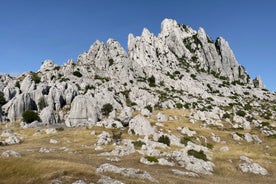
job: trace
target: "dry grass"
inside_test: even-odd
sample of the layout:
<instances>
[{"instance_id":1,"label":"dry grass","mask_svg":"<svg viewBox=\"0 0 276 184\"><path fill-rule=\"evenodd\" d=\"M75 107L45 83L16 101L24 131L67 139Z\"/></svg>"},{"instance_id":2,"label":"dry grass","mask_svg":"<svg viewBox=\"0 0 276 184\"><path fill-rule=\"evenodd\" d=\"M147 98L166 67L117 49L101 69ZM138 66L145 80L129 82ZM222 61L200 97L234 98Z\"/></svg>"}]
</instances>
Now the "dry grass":
<instances>
[{"instance_id":1,"label":"dry grass","mask_svg":"<svg viewBox=\"0 0 276 184\"><path fill-rule=\"evenodd\" d=\"M0 158L0 183L51 183L52 180L59 179L66 183L71 183L79 179L85 180L87 183L92 182L96 183L101 176L94 171L102 164L108 162L107 157L99 157L97 154L104 151L110 151L115 147L112 144L105 146L103 151L95 151L95 144L97 140L97 136L104 130L109 132L112 136L112 130L103 129L102 127L84 128L68 128L55 134L48 134L40 130L40 135L33 136L39 130L33 129L20 129L17 123L12 129L21 137L23 137L23 142L18 145L4 146L0 147L0 153L6 150L14 150L20 152L23 157L17 158ZM172 120L163 123L162 129L166 131L170 130L175 135L181 136L175 127L188 127L192 130L196 131L198 135L203 135L214 145L212 161L216 164L213 176L202 176L198 178L187 177L174 175L170 170L174 168L185 171L183 168L156 165L150 166L142 164L138 161L142 156L137 153L122 157L120 162L111 163L121 167L128 167L137 168L147 171L161 183L196 183L276 183L275 175L276 169L276 144L275 139L262 136L257 129L249 131L239 130L238 133L243 133L250 132L257 135L262 139L263 143L259 145L242 141L238 143L232 140L230 133L236 131L231 129L223 129L215 127L202 128L200 122L193 124L189 122L187 116L189 112L182 110L164 110L163 113L173 117L178 117L178 120ZM249 157L264 167L267 168L270 174L269 176L262 176L250 174L245 174L238 170L239 158L241 154ZM105 173L111 177L122 181L125 183L149 183L149 181L123 177L122 175L111 173ZM218 143L212 142L210 138L212 132L218 136L226 143ZM123 133L122 138L135 140L139 137L127 134L127 130L119 130ZM40 153L39 148L44 147L55 149L50 153ZM220 152L219 149L223 146L228 146L230 150L227 152ZM60 142L57 144L50 144L49 139L55 139ZM152 124L157 123L156 119L149 119ZM61 147L66 147L70 151L62 151ZM95 130L96 136L91 134L91 130ZM2 125L2 130L7 129ZM268 144L269 149L265 148ZM154 114L159 113L156 110ZM177 149L173 147L172 150Z\"/></svg>"}]
</instances>

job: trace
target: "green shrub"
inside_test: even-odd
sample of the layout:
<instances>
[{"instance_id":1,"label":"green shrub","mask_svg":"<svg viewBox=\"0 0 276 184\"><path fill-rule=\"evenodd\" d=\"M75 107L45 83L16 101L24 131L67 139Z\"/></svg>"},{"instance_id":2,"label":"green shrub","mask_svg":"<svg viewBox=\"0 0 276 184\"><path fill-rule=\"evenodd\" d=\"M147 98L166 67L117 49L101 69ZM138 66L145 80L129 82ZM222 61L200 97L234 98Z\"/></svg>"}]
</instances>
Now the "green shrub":
<instances>
[{"instance_id":1,"label":"green shrub","mask_svg":"<svg viewBox=\"0 0 276 184\"><path fill-rule=\"evenodd\" d=\"M64 131L64 128L62 127L57 127L56 130L59 131Z\"/></svg>"},{"instance_id":2,"label":"green shrub","mask_svg":"<svg viewBox=\"0 0 276 184\"><path fill-rule=\"evenodd\" d=\"M82 78L82 74L78 71L75 71L74 70L73 75L80 78L81 76Z\"/></svg>"},{"instance_id":3,"label":"green shrub","mask_svg":"<svg viewBox=\"0 0 276 184\"><path fill-rule=\"evenodd\" d=\"M183 108L183 104L181 103L176 103L176 108L181 109Z\"/></svg>"},{"instance_id":4,"label":"green shrub","mask_svg":"<svg viewBox=\"0 0 276 184\"><path fill-rule=\"evenodd\" d=\"M180 143L185 145L186 147L189 141L192 142L192 138L187 136L185 136L181 138Z\"/></svg>"},{"instance_id":5,"label":"green shrub","mask_svg":"<svg viewBox=\"0 0 276 184\"><path fill-rule=\"evenodd\" d=\"M252 107L249 103L245 105L244 108L246 110L251 110L252 108Z\"/></svg>"},{"instance_id":6,"label":"green shrub","mask_svg":"<svg viewBox=\"0 0 276 184\"><path fill-rule=\"evenodd\" d=\"M39 83L40 83L41 79L38 75L38 74L33 72L31 73L32 75L32 79L36 84Z\"/></svg>"},{"instance_id":7,"label":"green shrub","mask_svg":"<svg viewBox=\"0 0 276 184\"><path fill-rule=\"evenodd\" d=\"M226 119L228 118L229 120L231 118L230 114L226 112L227 113L223 114L223 117L221 118Z\"/></svg>"},{"instance_id":8,"label":"green shrub","mask_svg":"<svg viewBox=\"0 0 276 184\"><path fill-rule=\"evenodd\" d=\"M190 78L194 78L192 79L196 80L196 75L194 74L189 75L192 77Z\"/></svg>"},{"instance_id":9,"label":"green shrub","mask_svg":"<svg viewBox=\"0 0 276 184\"><path fill-rule=\"evenodd\" d=\"M206 154L201 150L199 152L194 150L189 150L188 153L188 155L193 156L198 159L201 159L205 161L208 161Z\"/></svg>"},{"instance_id":10,"label":"green shrub","mask_svg":"<svg viewBox=\"0 0 276 184\"><path fill-rule=\"evenodd\" d=\"M54 66L54 70L58 70L56 71L60 70L60 66L56 66L55 68Z\"/></svg>"},{"instance_id":11,"label":"green shrub","mask_svg":"<svg viewBox=\"0 0 276 184\"><path fill-rule=\"evenodd\" d=\"M185 109L189 109L191 105L190 103L187 103L184 105Z\"/></svg>"},{"instance_id":12,"label":"green shrub","mask_svg":"<svg viewBox=\"0 0 276 184\"><path fill-rule=\"evenodd\" d=\"M242 117L245 117L246 114L247 113L241 110L239 110L235 113L238 115Z\"/></svg>"},{"instance_id":13,"label":"green shrub","mask_svg":"<svg viewBox=\"0 0 276 184\"><path fill-rule=\"evenodd\" d=\"M155 81L155 77L152 75L149 79L148 77L149 86L151 87L155 87L156 86Z\"/></svg>"},{"instance_id":14,"label":"green shrub","mask_svg":"<svg viewBox=\"0 0 276 184\"><path fill-rule=\"evenodd\" d=\"M0 106L4 105L6 102L4 95L4 93L2 92L0 92Z\"/></svg>"},{"instance_id":15,"label":"green shrub","mask_svg":"<svg viewBox=\"0 0 276 184\"><path fill-rule=\"evenodd\" d=\"M268 111L264 113L260 116L268 120L271 119L272 113L269 111Z\"/></svg>"},{"instance_id":16,"label":"green shrub","mask_svg":"<svg viewBox=\"0 0 276 184\"><path fill-rule=\"evenodd\" d=\"M214 147L214 145L210 143L206 143L206 145L205 146L210 149L213 149Z\"/></svg>"},{"instance_id":17,"label":"green shrub","mask_svg":"<svg viewBox=\"0 0 276 184\"><path fill-rule=\"evenodd\" d=\"M113 106L109 103L106 104L105 103L101 109L102 115L106 116L110 115L108 114L113 111Z\"/></svg>"},{"instance_id":18,"label":"green shrub","mask_svg":"<svg viewBox=\"0 0 276 184\"><path fill-rule=\"evenodd\" d=\"M18 81L16 81L15 86L16 87L20 89L20 82Z\"/></svg>"},{"instance_id":19,"label":"green shrub","mask_svg":"<svg viewBox=\"0 0 276 184\"><path fill-rule=\"evenodd\" d=\"M132 143L135 147L139 147L139 148L143 146L141 145L146 145L145 142L144 142L140 140L138 141L133 141Z\"/></svg>"},{"instance_id":20,"label":"green shrub","mask_svg":"<svg viewBox=\"0 0 276 184\"><path fill-rule=\"evenodd\" d=\"M147 109L152 113L153 111L153 109L151 105L148 105L144 107Z\"/></svg>"},{"instance_id":21,"label":"green shrub","mask_svg":"<svg viewBox=\"0 0 276 184\"><path fill-rule=\"evenodd\" d=\"M160 138L159 136L158 142L166 144L168 146L170 146L170 140L168 136L164 135L163 134Z\"/></svg>"},{"instance_id":22,"label":"green shrub","mask_svg":"<svg viewBox=\"0 0 276 184\"><path fill-rule=\"evenodd\" d=\"M158 161L158 159L154 157L150 156L145 156L145 160L146 158L149 162L153 162L157 163Z\"/></svg>"},{"instance_id":23,"label":"green shrub","mask_svg":"<svg viewBox=\"0 0 276 184\"><path fill-rule=\"evenodd\" d=\"M39 111L40 110L41 110L46 107L46 103L43 97L41 97L38 102Z\"/></svg>"},{"instance_id":24,"label":"green shrub","mask_svg":"<svg viewBox=\"0 0 276 184\"><path fill-rule=\"evenodd\" d=\"M262 122L261 124L263 128L265 126L270 127L270 123L268 122Z\"/></svg>"},{"instance_id":25,"label":"green shrub","mask_svg":"<svg viewBox=\"0 0 276 184\"><path fill-rule=\"evenodd\" d=\"M26 111L22 113L22 117L23 117L22 121L27 123L28 124L33 122L34 121L41 121L40 117L39 117L38 113L32 110L26 110Z\"/></svg>"},{"instance_id":26,"label":"green shrub","mask_svg":"<svg viewBox=\"0 0 276 184\"><path fill-rule=\"evenodd\" d=\"M112 58L108 60L109 62L109 66L112 66L114 64L114 60Z\"/></svg>"}]
</instances>

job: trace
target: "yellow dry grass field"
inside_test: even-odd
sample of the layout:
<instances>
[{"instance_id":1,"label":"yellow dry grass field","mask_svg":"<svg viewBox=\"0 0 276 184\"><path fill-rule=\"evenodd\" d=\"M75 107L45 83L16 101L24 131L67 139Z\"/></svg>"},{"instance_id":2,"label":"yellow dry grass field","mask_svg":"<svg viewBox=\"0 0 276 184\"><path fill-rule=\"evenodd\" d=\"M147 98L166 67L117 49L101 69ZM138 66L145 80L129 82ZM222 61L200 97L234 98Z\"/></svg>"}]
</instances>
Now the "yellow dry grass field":
<instances>
[{"instance_id":1,"label":"yellow dry grass field","mask_svg":"<svg viewBox=\"0 0 276 184\"><path fill-rule=\"evenodd\" d=\"M22 140L22 143L16 145L0 146L0 154L7 150L13 150L20 153L22 157L16 158L12 157L8 158L4 158L0 157L0 184L18 183L41 184L51 183L55 180L59 180L63 183L72 183L80 179L88 183L96 183L101 178L101 174L95 172L97 168L104 163L110 163L119 167L136 168L149 172L152 177L165 184L202 183L249 183L276 183L276 143L275 138L267 137L260 134L259 130L255 129L249 130L233 130L228 128L210 127L201 127L201 123L199 122L193 124L188 121L188 111L180 110L165 110L161 112L172 117L177 117L177 120L170 120L164 123L162 128L164 132L170 131L177 136L183 136L175 129L178 127L186 127L197 132L197 136L205 136L213 146L212 153L212 161L215 165L214 174L210 176L202 175L198 178L174 175L171 170L176 169L186 171L183 167L178 167L154 165L150 166L139 162L141 156L137 152L126 156L120 157L121 161L117 162L107 160L111 157L98 156L99 153L110 151L116 146L113 143L105 146L103 150L95 151L95 145L97 141L97 136L103 131L108 131L112 136L112 129L105 129L101 127L92 127L66 128L53 134L46 134L44 130L48 127L33 129L22 129L16 122L14 127L8 128L4 125L0 125L0 134L7 129L13 129ZM242 154L252 159L268 170L271 175L265 176L243 173L238 168L239 158ZM231 132L237 132L241 134L248 132L258 135L263 140L262 144L255 144L244 141L236 142L231 137ZM119 174L109 173L102 174L126 183L149 183L149 180L140 180L136 178L128 178ZM127 129L121 130L123 139L129 139L136 140L139 136L129 135ZM220 137L222 142L216 143L211 140L211 132ZM54 151L45 153L38 152L42 146ZM221 146L229 146L229 152L220 152ZM50 139L58 140L58 144L51 144ZM149 119L153 126L156 122L156 119ZM95 130L95 135L90 134ZM156 115L159 111L152 113Z\"/></svg>"}]
</instances>

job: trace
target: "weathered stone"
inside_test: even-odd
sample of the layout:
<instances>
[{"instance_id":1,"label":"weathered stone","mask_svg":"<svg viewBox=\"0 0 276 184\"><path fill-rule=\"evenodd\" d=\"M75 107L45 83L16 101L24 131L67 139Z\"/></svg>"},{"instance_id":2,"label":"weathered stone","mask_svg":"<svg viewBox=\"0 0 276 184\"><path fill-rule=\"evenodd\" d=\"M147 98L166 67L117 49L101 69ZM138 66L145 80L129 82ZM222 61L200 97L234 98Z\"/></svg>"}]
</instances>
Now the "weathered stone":
<instances>
[{"instance_id":1,"label":"weathered stone","mask_svg":"<svg viewBox=\"0 0 276 184\"><path fill-rule=\"evenodd\" d=\"M148 172L137 169L131 168L127 168L119 167L106 163L101 165L96 169L97 174L98 173L103 173L108 172L120 174L126 177L132 178L136 178L146 180L148 180L155 183L158 183L158 181L151 176Z\"/></svg>"},{"instance_id":2,"label":"weathered stone","mask_svg":"<svg viewBox=\"0 0 276 184\"><path fill-rule=\"evenodd\" d=\"M69 115L65 123L69 127L81 126L88 125L88 123L96 124L94 123L96 123L98 119L98 115L96 107L96 101L90 96L81 96L79 95L73 100L69 114Z\"/></svg>"},{"instance_id":3,"label":"weathered stone","mask_svg":"<svg viewBox=\"0 0 276 184\"><path fill-rule=\"evenodd\" d=\"M144 117L140 115L136 115L129 123L129 129L128 133L131 134L133 133L137 135L144 135L148 136L154 134L155 130L151 125L149 121Z\"/></svg>"},{"instance_id":4,"label":"weathered stone","mask_svg":"<svg viewBox=\"0 0 276 184\"><path fill-rule=\"evenodd\" d=\"M7 150L5 151L0 155L5 158L12 157L21 157L21 154L13 150Z\"/></svg>"},{"instance_id":5,"label":"weathered stone","mask_svg":"<svg viewBox=\"0 0 276 184\"><path fill-rule=\"evenodd\" d=\"M99 138L97 142L97 145L104 145L108 144L112 141L111 137L109 133L105 131L104 131L98 136Z\"/></svg>"},{"instance_id":6,"label":"weathered stone","mask_svg":"<svg viewBox=\"0 0 276 184\"><path fill-rule=\"evenodd\" d=\"M199 177L199 175L193 172L187 172L186 170L186 172L175 169L172 169L173 174L177 175L186 176L195 177Z\"/></svg>"},{"instance_id":7,"label":"weathered stone","mask_svg":"<svg viewBox=\"0 0 276 184\"><path fill-rule=\"evenodd\" d=\"M100 178L97 183L100 184L124 184L124 183L118 180L113 179L107 176L101 176L101 180Z\"/></svg>"}]
</instances>

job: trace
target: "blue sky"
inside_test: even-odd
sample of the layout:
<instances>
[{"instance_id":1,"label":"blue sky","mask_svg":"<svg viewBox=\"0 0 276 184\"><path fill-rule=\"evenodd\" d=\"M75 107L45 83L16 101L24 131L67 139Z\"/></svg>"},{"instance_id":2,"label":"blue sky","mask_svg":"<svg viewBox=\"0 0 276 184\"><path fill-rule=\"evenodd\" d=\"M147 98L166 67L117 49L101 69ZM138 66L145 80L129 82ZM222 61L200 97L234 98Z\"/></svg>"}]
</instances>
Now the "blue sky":
<instances>
[{"instance_id":1,"label":"blue sky","mask_svg":"<svg viewBox=\"0 0 276 184\"><path fill-rule=\"evenodd\" d=\"M221 35L228 41L239 63L245 67L252 78L260 74L268 89L276 91L276 11L276 0L131 0L23 0L0 1L0 73L9 73L16 74L28 71L37 71L42 63L45 59L53 59L59 66L71 58L76 59L78 55L87 50L97 39L101 41L106 42L109 37L118 40L126 49L128 33L132 33L137 36L141 34L143 27L147 28L156 35L160 32L161 21L165 18L171 18L177 20L178 23L189 25L197 31L199 27L203 27L209 36L214 39Z\"/></svg>"}]
</instances>

